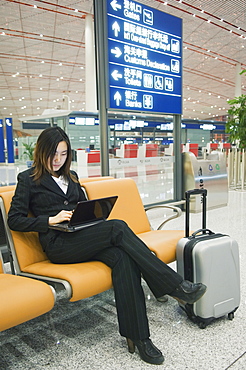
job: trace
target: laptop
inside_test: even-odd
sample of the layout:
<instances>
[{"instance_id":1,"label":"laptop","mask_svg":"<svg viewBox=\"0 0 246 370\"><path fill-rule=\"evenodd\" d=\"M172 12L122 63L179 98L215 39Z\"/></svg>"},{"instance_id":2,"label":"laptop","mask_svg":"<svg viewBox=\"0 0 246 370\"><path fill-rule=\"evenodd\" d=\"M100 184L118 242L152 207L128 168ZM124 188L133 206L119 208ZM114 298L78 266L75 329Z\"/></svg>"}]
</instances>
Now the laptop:
<instances>
[{"instance_id":1,"label":"laptop","mask_svg":"<svg viewBox=\"0 0 246 370\"><path fill-rule=\"evenodd\" d=\"M93 225L106 220L111 212L118 197L119 196L113 196L91 200L83 201L78 202L75 208L71 218L69 222L64 222L49 226L49 228L66 232L74 232Z\"/></svg>"}]
</instances>

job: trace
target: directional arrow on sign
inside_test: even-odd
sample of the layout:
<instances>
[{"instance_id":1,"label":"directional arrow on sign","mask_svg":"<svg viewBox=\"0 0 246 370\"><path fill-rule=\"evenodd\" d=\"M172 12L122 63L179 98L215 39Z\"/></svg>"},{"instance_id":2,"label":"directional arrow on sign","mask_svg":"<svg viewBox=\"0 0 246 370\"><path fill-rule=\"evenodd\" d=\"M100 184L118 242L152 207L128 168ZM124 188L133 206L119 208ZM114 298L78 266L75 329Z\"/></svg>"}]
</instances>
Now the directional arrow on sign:
<instances>
[{"instance_id":1,"label":"directional arrow on sign","mask_svg":"<svg viewBox=\"0 0 246 370\"><path fill-rule=\"evenodd\" d=\"M120 27L117 21L115 21L112 26L112 30L114 31L115 37L118 37L118 35L120 31Z\"/></svg>"},{"instance_id":2,"label":"directional arrow on sign","mask_svg":"<svg viewBox=\"0 0 246 370\"><path fill-rule=\"evenodd\" d=\"M117 91L114 96L114 100L116 101L116 105L119 106L120 105L120 101L122 100L121 94Z\"/></svg>"},{"instance_id":3,"label":"directional arrow on sign","mask_svg":"<svg viewBox=\"0 0 246 370\"><path fill-rule=\"evenodd\" d=\"M121 5L117 3L117 0L113 0L110 4L113 9L113 10L118 11L118 9L121 9Z\"/></svg>"},{"instance_id":4,"label":"directional arrow on sign","mask_svg":"<svg viewBox=\"0 0 246 370\"><path fill-rule=\"evenodd\" d=\"M122 79L122 74L118 73L118 70L114 70L111 75L112 75L112 78L113 76L114 80L118 81L121 77Z\"/></svg>"},{"instance_id":5,"label":"directional arrow on sign","mask_svg":"<svg viewBox=\"0 0 246 370\"><path fill-rule=\"evenodd\" d=\"M119 47L115 47L114 49L111 49L111 53L115 54L115 55L118 59L122 54L122 53Z\"/></svg>"}]
</instances>

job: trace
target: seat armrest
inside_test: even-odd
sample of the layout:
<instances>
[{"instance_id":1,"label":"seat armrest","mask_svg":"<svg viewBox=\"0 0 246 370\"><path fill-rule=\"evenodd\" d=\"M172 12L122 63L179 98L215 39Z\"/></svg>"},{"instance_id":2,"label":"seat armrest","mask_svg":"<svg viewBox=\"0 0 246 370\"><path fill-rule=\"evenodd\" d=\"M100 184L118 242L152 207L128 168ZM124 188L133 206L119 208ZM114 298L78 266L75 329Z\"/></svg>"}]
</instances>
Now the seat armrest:
<instances>
[{"instance_id":1,"label":"seat armrest","mask_svg":"<svg viewBox=\"0 0 246 370\"><path fill-rule=\"evenodd\" d=\"M147 207L145 209L146 212L150 210L163 208L168 209L170 209L174 211L175 213L170 216L166 217L166 219L158 226L157 230L161 230L164 225L169 221L176 218L180 217L182 215L182 211L179 207L168 205L157 205L153 206Z\"/></svg>"}]
</instances>

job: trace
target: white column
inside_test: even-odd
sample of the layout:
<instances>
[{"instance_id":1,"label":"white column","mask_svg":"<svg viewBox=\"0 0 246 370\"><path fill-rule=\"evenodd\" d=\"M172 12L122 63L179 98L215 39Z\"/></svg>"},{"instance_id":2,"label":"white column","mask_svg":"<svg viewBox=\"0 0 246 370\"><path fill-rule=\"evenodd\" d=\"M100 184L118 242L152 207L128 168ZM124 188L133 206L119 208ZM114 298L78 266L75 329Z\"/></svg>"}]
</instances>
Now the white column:
<instances>
[{"instance_id":1,"label":"white column","mask_svg":"<svg viewBox=\"0 0 246 370\"><path fill-rule=\"evenodd\" d=\"M88 112L97 112L96 91L96 82L95 61L95 57L94 34L94 29L93 18L91 14L87 14L85 21L85 69L86 67L85 74L85 104L86 102L85 109Z\"/></svg>"},{"instance_id":2,"label":"white column","mask_svg":"<svg viewBox=\"0 0 246 370\"><path fill-rule=\"evenodd\" d=\"M70 100L68 95L63 95L63 102L62 109L66 110L70 110Z\"/></svg>"},{"instance_id":3,"label":"white column","mask_svg":"<svg viewBox=\"0 0 246 370\"><path fill-rule=\"evenodd\" d=\"M235 97L239 97L242 93L241 84L241 77L240 73L242 69L240 64L239 62L236 66L236 70L235 87Z\"/></svg>"}]
</instances>

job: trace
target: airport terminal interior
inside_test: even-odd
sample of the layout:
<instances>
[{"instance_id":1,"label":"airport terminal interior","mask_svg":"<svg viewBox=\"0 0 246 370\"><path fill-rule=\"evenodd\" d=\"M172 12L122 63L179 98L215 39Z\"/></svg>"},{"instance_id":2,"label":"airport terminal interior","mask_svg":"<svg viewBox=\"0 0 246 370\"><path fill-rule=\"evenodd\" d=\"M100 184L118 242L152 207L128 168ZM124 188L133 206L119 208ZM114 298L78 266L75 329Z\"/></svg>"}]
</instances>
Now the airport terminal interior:
<instances>
[{"instance_id":1,"label":"airport terminal interior","mask_svg":"<svg viewBox=\"0 0 246 370\"><path fill-rule=\"evenodd\" d=\"M48 127L60 126L68 135L72 149L72 169L77 172L79 179L97 180L104 175L114 179L133 179L145 209L152 207L147 213L151 227L155 231L164 219L173 216L174 212L161 206L175 206L181 210L180 216L167 222L162 228L174 232L185 229L185 191L193 189L207 189L207 228L214 232L228 235L238 243L240 268L240 302L233 319L226 314L214 320L205 328L201 328L189 319L176 300L169 296L161 301L156 299L142 278L152 341L163 353L165 360L158 368L169 370L228 370L246 369L246 278L244 268L246 261L245 239L246 175L246 154L239 140L231 140L227 125L229 101L234 98L246 94L246 2L235 0L141 0L137 1L123 0L60 0L54 1L32 0L22 1L0 0L0 193L7 186L16 186L18 174L32 166L35 143L41 132ZM54 284L57 298L53 308L44 314L0 332L0 370L19 370L150 369L155 366L142 361L137 350L134 354L128 352L126 341L119 333L113 288L75 302L68 301L60 284ZM19 272L13 266L8 247L9 234L5 232L2 217L0 217L0 248L5 273L9 275ZM191 203L190 223L191 231L202 228L202 213L201 198L196 195ZM177 262L173 261L169 266L177 271ZM153 22L161 17L157 27Z\"/></svg>"}]
</instances>

